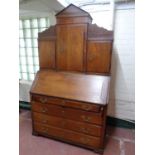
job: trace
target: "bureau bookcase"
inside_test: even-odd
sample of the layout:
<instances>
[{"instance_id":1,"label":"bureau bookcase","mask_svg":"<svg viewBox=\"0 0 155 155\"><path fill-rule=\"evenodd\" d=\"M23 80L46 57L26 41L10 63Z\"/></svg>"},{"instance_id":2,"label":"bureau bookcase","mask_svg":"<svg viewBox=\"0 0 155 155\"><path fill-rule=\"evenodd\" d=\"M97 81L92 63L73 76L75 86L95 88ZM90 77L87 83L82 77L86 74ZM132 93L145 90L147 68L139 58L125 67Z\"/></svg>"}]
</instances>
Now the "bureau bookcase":
<instances>
[{"instance_id":1,"label":"bureau bookcase","mask_svg":"<svg viewBox=\"0 0 155 155\"><path fill-rule=\"evenodd\" d=\"M92 18L88 13L72 4L56 14L56 25L50 27L38 35L39 61L40 69L37 73L34 80L30 92L32 109L32 125L33 135L37 135L46 137L65 142L97 151L102 151L104 148L104 143L106 123L107 108L108 102L110 79L111 58L113 37L113 32L97 26L96 24L92 24Z\"/></svg>"}]
</instances>

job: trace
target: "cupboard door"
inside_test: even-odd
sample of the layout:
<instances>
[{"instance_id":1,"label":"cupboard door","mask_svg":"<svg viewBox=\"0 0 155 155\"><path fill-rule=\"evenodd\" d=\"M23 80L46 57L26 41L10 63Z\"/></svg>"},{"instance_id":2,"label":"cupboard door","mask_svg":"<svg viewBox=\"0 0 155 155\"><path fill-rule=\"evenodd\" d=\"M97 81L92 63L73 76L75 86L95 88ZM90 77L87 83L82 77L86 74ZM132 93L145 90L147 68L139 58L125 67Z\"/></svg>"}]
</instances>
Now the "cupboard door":
<instances>
[{"instance_id":1,"label":"cupboard door","mask_svg":"<svg viewBox=\"0 0 155 155\"><path fill-rule=\"evenodd\" d=\"M87 59L87 72L100 73L108 73L110 72L111 56L111 42L95 41L96 42L92 41L88 41Z\"/></svg>"},{"instance_id":2,"label":"cupboard door","mask_svg":"<svg viewBox=\"0 0 155 155\"><path fill-rule=\"evenodd\" d=\"M56 49L57 47L56 54L56 58L57 68L58 70L77 71L83 71L84 69L84 55L85 43L85 39L86 25L78 25L72 24L74 25L61 25L57 26L57 42Z\"/></svg>"},{"instance_id":3,"label":"cupboard door","mask_svg":"<svg viewBox=\"0 0 155 155\"><path fill-rule=\"evenodd\" d=\"M41 69L45 68L50 69L55 68L55 41L49 40L39 40L39 64Z\"/></svg>"}]
</instances>

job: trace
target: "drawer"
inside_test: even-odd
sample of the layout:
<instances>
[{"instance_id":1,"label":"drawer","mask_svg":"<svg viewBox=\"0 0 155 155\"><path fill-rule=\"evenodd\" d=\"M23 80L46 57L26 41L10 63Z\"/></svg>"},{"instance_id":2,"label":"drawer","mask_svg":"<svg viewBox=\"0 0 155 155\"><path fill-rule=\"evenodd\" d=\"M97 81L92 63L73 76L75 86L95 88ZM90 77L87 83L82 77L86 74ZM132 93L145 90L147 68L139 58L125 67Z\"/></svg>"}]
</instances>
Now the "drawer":
<instances>
[{"instance_id":1,"label":"drawer","mask_svg":"<svg viewBox=\"0 0 155 155\"><path fill-rule=\"evenodd\" d=\"M56 116L65 118L69 119L74 120L85 122L97 124L102 125L102 115L101 111L100 113L95 113L81 110L77 110L70 108L64 107L53 105L48 105L35 102L32 102L32 109L33 111L42 113L47 114L52 116Z\"/></svg>"},{"instance_id":2,"label":"drawer","mask_svg":"<svg viewBox=\"0 0 155 155\"><path fill-rule=\"evenodd\" d=\"M100 148L100 139L99 137L95 137L72 131L64 129L54 127L47 125L46 125L39 123L34 123L34 128L35 132L37 132L41 134L50 136L56 138L69 141L80 144L82 144L98 148L99 146Z\"/></svg>"},{"instance_id":3,"label":"drawer","mask_svg":"<svg viewBox=\"0 0 155 155\"><path fill-rule=\"evenodd\" d=\"M69 107L80 109L88 111L99 112L100 110L100 106L98 105L93 104L89 103L81 102L73 101L62 99L57 98L53 97L50 97L38 95L32 95L32 101L35 101L46 104L52 104L64 106Z\"/></svg>"},{"instance_id":4,"label":"drawer","mask_svg":"<svg viewBox=\"0 0 155 155\"><path fill-rule=\"evenodd\" d=\"M101 132L102 130L101 126L85 123L76 121L76 122L74 121L65 119L60 117L50 116L44 114L33 112L32 114L34 122L37 122L49 125L55 126L57 127L71 130L83 133L94 136L101 136Z\"/></svg>"}]
</instances>

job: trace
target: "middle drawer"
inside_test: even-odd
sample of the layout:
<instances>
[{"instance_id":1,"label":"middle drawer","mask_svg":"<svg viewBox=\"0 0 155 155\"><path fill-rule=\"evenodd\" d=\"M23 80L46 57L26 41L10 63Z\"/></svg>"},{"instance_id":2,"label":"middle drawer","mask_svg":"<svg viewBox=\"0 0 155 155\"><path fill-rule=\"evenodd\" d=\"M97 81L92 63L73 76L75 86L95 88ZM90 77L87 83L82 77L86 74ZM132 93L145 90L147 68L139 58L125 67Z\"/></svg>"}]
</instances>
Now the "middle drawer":
<instances>
[{"instance_id":1,"label":"middle drawer","mask_svg":"<svg viewBox=\"0 0 155 155\"><path fill-rule=\"evenodd\" d=\"M40 103L34 102L32 102L32 110L38 112L50 115L52 116L56 116L65 118L69 119L74 120L85 122L96 124L102 125L102 121L103 121L102 117L102 113L101 112L99 113L95 113L81 110L77 110L70 108L60 106L52 105L45 105Z\"/></svg>"},{"instance_id":2,"label":"middle drawer","mask_svg":"<svg viewBox=\"0 0 155 155\"><path fill-rule=\"evenodd\" d=\"M59 117L51 116L35 112L33 112L32 115L34 122L37 122L50 125L62 128L71 130L83 133L94 136L100 136L101 134L101 130L102 130L101 126L91 124L75 121L69 120Z\"/></svg>"}]
</instances>

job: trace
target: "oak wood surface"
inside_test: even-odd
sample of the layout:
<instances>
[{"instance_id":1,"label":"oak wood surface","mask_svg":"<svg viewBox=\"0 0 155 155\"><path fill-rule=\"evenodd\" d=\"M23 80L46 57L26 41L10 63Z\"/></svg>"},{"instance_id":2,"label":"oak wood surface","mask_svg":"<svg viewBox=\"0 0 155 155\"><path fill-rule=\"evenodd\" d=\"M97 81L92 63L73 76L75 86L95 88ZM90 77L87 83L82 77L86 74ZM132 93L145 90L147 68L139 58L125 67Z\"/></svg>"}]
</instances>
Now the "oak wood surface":
<instances>
[{"instance_id":1,"label":"oak wood surface","mask_svg":"<svg viewBox=\"0 0 155 155\"><path fill-rule=\"evenodd\" d=\"M100 147L100 138L92 136L87 135L80 133L69 130L59 128L47 125L46 125L39 123L35 123L34 126L35 130L42 133L49 135L50 135L61 138L71 140L75 142L85 144L90 146L97 147L97 148Z\"/></svg>"},{"instance_id":2,"label":"oak wood surface","mask_svg":"<svg viewBox=\"0 0 155 155\"><path fill-rule=\"evenodd\" d=\"M56 60L57 68L58 70L77 71L84 71L84 49L86 43L85 39L86 25L82 24L71 24L69 25L61 25L57 26L57 37L56 56Z\"/></svg>"},{"instance_id":3,"label":"oak wood surface","mask_svg":"<svg viewBox=\"0 0 155 155\"><path fill-rule=\"evenodd\" d=\"M55 41L47 40L40 40L39 43L39 65L41 69L45 68L46 69L55 68Z\"/></svg>"},{"instance_id":4,"label":"oak wood surface","mask_svg":"<svg viewBox=\"0 0 155 155\"><path fill-rule=\"evenodd\" d=\"M73 100L66 100L54 97L39 95L35 95L33 94L31 101L33 102L37 101L36 102L44 103L42 104L55 105L59 105L65 107L69 107L79 109L88 111L99 112L101 108L102 107L94 104L84 102L80 102Z\"/></svg>"},{"instance_id":5,"label":"oak wood surface","mask_svg":"<svg viewBox=\"0 0 155 155\"><path fill-rule=\"evenodd\" d=\"M58 72L50 70L42 70L38 72L30 92L36 94L51 96L64 98L67 99L72 99L74 100L87 102L99 104L103 105L107 103L109 87L109 80L110 80L109 76L90 75L62 72Z\"/></svg>"},{"instance_id":6,"label":"oak wood surface","mask_svg":"<svg viewBox=\"0 0 155 155\"><path fill-rule=\"evenodd\" d=\"M37 122L49 125L55 126L57 127L71 130L83 133L94 136L101 136L101 133L102 127L97 125L87 123L83 122L75 121L72 120L59 117L46 115L41 113L33 112L34 121Z\"/></svg>"},{"instance_id":7,"label":"oak wood surface","mask_svg":"<svg viewBox=\"0 0 155 155\"><path fill-rule=\"evenodd\" d=\"M110 73L111 61L111 42L95 41L88 41L88 45L87 62L87 72L102 73Z\"/></svg>"},{"instance_id":8,"label":"oak wood surface","mask_svg":"<svg viewBox=\"0 0 155 155\"><path fill-rule=\"evenodd\" d=\"M75 110L71 108L67 108L59 106L51 105L47 105L35 102L32 102L32 110L36 112L42 113L48 115L54 116L61 117L72 120L75 120L83 122L91 123L101 125L103 120L101 116L102 116L102 113L96 113L90 112L79 110Z\"/></svg>"}]
</instances>

